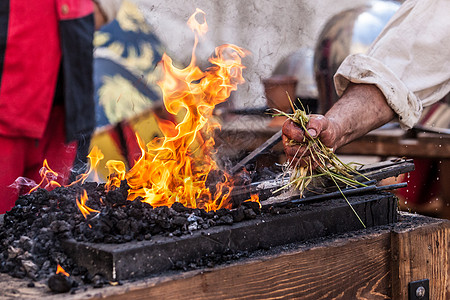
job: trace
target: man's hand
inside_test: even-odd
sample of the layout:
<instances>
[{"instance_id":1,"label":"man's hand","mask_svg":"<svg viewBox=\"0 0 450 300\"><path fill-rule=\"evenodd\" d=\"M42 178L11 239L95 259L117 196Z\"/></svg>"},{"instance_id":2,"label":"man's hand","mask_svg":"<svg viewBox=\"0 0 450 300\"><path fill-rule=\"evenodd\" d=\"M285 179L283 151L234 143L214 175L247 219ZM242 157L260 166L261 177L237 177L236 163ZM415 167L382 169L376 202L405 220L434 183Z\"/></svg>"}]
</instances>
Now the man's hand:
<instances>
[{"instance_id":1,"label":"man's hand","mask_svg":"<svg viewBox=\"0 0 450 300\"><path fill-rule=\"evenodd\" d=\"M295 166L300 158L309 156L312 154L307 149L308 141L309 139L319 137L323 144L328 147L334 149L336 146L336 141L338 134L338 128L336 124L326 117L322 115L309 115L309 121L306 127L307 129L307 133L296 123L289 119L284 123L282 129L283 135L282 137L284 150L289 161L292 161Z\"/></svg>"},{"instance_id":2,"label":"man's hand","mask_svg":"<svg viewBox=\"0 0 450 300\"><path fill-rule=\"evenodd\" d=\"M335 150L345 144L388 122L394 118L395 114L386 101L385 97L375 85L363 84L350 84L343 95L325 115L310 115L310 119L306 127L307 133L291 120L287 120L284 124L282 129L283 135L283 146L288 159L295 165L301 157L311 156L309 151L305 152L307 145L307 139L318 137L324 145Z\"/></svg>"}]
</instances>

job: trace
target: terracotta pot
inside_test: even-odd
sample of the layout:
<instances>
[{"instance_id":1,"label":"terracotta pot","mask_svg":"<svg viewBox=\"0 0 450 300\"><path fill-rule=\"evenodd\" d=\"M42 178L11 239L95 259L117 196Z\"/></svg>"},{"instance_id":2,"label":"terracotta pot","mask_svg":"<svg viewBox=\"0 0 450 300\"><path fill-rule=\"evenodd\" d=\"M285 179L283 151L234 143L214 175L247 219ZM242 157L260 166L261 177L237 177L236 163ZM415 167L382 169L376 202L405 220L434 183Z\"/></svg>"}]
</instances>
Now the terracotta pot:
<instances>
[{"instance_id":1,"label":"terracotta pot","mask_svg":"<svg viewBox=\"0 0 450 300\"><path fill-rule=\"evenodd\" d=\"M285 112L291 112L290 98L292 102L295 102L295 95L296 87L298 82L297 78L293 76L283 75L274 75L270 77L262 80L264 87L268 107L272 108L276 108Z\"/></svg>"}]
</instances>

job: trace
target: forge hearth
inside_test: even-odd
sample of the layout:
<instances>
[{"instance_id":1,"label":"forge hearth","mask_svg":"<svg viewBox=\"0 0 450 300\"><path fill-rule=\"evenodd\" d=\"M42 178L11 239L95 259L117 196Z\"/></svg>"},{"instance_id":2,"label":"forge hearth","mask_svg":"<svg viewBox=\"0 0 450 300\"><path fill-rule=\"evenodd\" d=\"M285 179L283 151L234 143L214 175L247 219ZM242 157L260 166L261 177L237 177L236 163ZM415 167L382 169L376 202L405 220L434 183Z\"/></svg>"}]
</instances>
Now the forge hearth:
<instances>
[{"instance_id":1,"label":"forge hearth","mask_svg":"<svg viewBox=\"0 0 450 300\"><path fill-rule=\"evenodd\" d=\"M264 211L254 219L227 225L214 226L205 230L194 231L191 235L173 236L155 236L149 241L136 241L120 244L109 244L78 242L73 240L67 240L63 245L65 252L75 260L77 264L85 267L93 274L100 273L112 280L121 280L153 274L199 262L207 263L209 258L216 259L225 253L242 253L259 249L266 249L276 246L360 229L363 227L344 199L335 199L316 203L293 205L289 207L271 207ZM367 227L383 225L396 222L396 199L391 193L376 193L362 196L348 197L350 202Z\"/></svg>"},{"instance_id":2,"label":"forge hearth","mask_svg":"<svg viewBox=\"0 0 450 300\"><path fill-rule=\"evenodd\" d=\"M179 271L214 266L252 255L255 250L265 250L294 243L362 229L356 213L368 227L396 223L396 199L392 194L379 191L376 181L413 170L413 162L398 160L365 167L363 171L367 186L355 189L343 187L343 191L355 210L355 214L340 194L324 185L317 190L305 193L305 198L301 198L292 191L287 191L282 194L274 193L287 183L281 177L238 187L232 191L232 199L242 204L232 209L222 209L211 211L188 208L177 202L170 207L164 206L154 207L142 201L126 201L128 185L124 181L118 189L107 191L102 184L89 182L68 187L62 187L49 191L39 189L29 195L21 196L12 210L5 214L0 232L1 250L0 272L7 273L18 278L45 279L54 274L59 263L79 283L92 284L97 277L95 286L107 284L108 280L120 280L158 274L168 270ZM82 189L88 192L87 206L97 211L86 218L79 210L76 199ZM255 192L260 195L262 207L256 202L242 202ZM389 188L399 188L395 185Z\"/></svg>"}]
</instances>

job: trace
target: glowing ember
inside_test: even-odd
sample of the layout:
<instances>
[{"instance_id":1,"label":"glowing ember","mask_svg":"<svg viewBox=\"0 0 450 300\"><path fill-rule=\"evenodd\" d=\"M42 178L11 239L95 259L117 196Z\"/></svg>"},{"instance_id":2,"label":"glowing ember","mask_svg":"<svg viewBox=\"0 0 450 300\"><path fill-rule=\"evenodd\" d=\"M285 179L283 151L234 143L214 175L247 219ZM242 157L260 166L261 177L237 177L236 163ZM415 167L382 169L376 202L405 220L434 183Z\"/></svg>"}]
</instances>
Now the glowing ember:
<instances>
[{"instance_id":1,"label":"glowing ember","mask_svg":"<svg viewBox=\"0 0 450 300\"><path fill-rule=\"evenodd\" d=\"M257 194L252 194L251 197L252 198L245 201L243 202L254 202L258 203L260 208L262 207L262 206L259 200L259 195Z\"/></svg>"},{"instance_id":2,"label":"glowing ember","mask_svg":"<svg viewBox=\"0 0 450 300\"><path fill-rule=\"evenodd\" d=\"M70 273L67 273L58 263L57 267L56 274L61 274L66 276L67 277L71 276L68 274Z\"/></svg>"}]
</instances>

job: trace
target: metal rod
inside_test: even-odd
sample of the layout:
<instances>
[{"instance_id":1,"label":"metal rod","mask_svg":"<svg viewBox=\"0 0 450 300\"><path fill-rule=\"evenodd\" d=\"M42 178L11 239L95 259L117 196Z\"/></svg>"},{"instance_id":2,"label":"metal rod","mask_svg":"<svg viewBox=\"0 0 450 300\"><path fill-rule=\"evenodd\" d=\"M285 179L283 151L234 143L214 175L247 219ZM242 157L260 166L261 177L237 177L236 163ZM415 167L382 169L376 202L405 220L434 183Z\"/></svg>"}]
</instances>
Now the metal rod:
<instances>
[{"instance_id":1,"label":"metal rod","mask_svg":"<svg viewBox=\"0 0 450 300\"><path fill-rule=\"evenodd\" d=\"M282 131L280 130L277 132L270 138L260 146L254 150L247 156L233 167L230 171L231 174L234 174L240 170L247 164L251 162L255 159L266 150L271 148L279 142L281 141L282 137Z\"/></svg>"},{"instance_id":2,"label":"metal rod","mask_svg":"<svg viewBox=\"0 0 450 300\"><path fill-rule=\"evenodd\" d=\"M377 191L390 190L401 188L407 187L407 182L401 182L403 183L391 184L392 185L379 186L377 187Z\"/></svg>"},{"instance_id":3,"label":"metal rod","mask_svg":"<svg viewBox=\"0 0 450 300\"><path fill-rule=\"evenodd\" d=\"M381 186L371 185L363 187L342 189L343 190L320 195L316 195L300 199L290 200L289 203L301 203L329 199L341 197L342 195L349 196L357 195L370 192L379 191L391 190L406 187L408 183L404 182L390 185Z\"/></svg>"},{"instance_id":4,"label":"metal rod","mask_svg":"<svg viewBox=\"0 0 450 300\"><path fill-rule=\"evenodd\" d=\"M343 190L324 194L311 196L304 198L292 200L289 202L294 203L300 203L313 201L330 199L340 197L341 197L343 193L345 196L355 195L363 193L372 192L376 190L376 186L374 185L371 185L363 187L342 189Z\"/></svg>"},{"instance_id":5,"label":"metal rod","mask_svg":"<svg viewBox=\"0 0 450 300\"><path fill-rule=\"evenodd\" d=\"M342 196L342 195L340 191L336 191L334 192L325 193L318 195L308 196L308 197L300 199L295 199L290 202L292 203L303 202L308 201L312 201L328 199L337 197ZM362 185L366 185L367 186L362 186L358 188L348 187L350 188L341 189L344 194L344 195L348 195L345 193L360 193L364 192L371 191L373 190L377 181L378 180L368 180L370 181L360 182ZM288 198L292 199L295 197L298 197L298 194L297 196L292 196ZM357 192L354 191L356 190Z\"/></svg>"}]
</instances>

